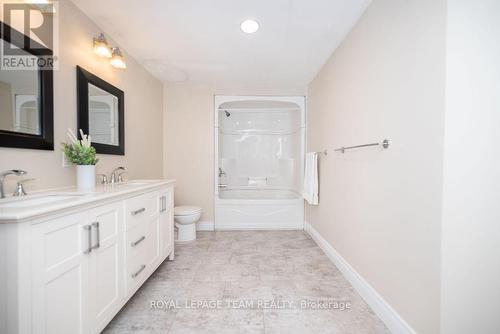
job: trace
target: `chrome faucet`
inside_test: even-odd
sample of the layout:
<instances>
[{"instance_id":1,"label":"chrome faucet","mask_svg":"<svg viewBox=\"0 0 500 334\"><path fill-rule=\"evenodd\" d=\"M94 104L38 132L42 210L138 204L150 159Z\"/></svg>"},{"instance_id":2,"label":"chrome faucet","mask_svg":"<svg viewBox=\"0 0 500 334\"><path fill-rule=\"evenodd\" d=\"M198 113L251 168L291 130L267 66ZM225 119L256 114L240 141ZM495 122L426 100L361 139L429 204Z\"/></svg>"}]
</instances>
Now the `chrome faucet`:
<instances>
[{"instance_id":1,"label":"chrome faucet","mask_svg":"<svg viewBox=\"0 0 500 334\"><path fill-rule=\"evenodd\" d=\"M24 184L27 182L33 181L36 179L30 178L32 179L27 179L21 180L17 182L16 190L14 191L13 196L14 197L26 196L27 194L24 188Z\"/></svg>"},{"instance_id":2,"label":"chrome faucet","mask_svg":"<svg viewBox=\"0 0 500 334\"><path fill-rule=\"evenodd\" d=\"M101 185L107 185L108 183L108 179L106 174L100 173L96 175L101 176Z\"/></svg>"},{"instance_id":3,"label":"chrome faucet","mask_svg":"<svg viewBox=\"0 0 500 334\"><path fill-rule=\"evenodd\" d=\"M219 167L219 174L218 172L219 182L218 187L221 188L226 188L229 186L226 184L222 184L221 181L222 176L226 177L227 179L227 175L226 172L222 170L223 169Z\"/></svg>"},{"instance_id":4,"label":"chrome faucet","mask_svg":"<svg viewBox=\"0 0 500 334\"><path fill-rule=\"evenodd\" d=\"M121 174L119 175L116 174L116 172L122 170L120 171L124 171L128 170L124 167L120 166L113 170L112 174L111 172L110 182L111 184L120 183L118 182L123 182L123 177L122 179Z\"/></svg>"},{"instance_id":5,"label":"chrome faucet","mask_svg":"<svg viewBox=\"0 0 500 334\"><path fill-rule=\"evenodd\" d=\"M119 183L123 183L124 182L123 175L124 173L125 175L126 171L124 171L118 174L118 181Z\"/></svg>"},{"instance_id":6,"label":"chrome faucet","mask_svg":"<svg viewBox=\"0 0 500 334\"><path fill-rule=\"evenodd\" d=\"M5 198L4 185L4 181L6 176L10 175L14 175L19 176L27 174L27 172L23 170L9 170L0 173L0 198Z\"/></svg>"},{"instance_id":7,"label":"chrome faucet","mask_svg":"<svg viewBox=\"0 0 500 334\"><path fill-rule=\"evenodd\" d=\"M223 175L226 176L227 176L226 172L223 171L222 168L219 167L219 172L218 174L219 178L223 176Z\"/></svg>"}]
</instances>

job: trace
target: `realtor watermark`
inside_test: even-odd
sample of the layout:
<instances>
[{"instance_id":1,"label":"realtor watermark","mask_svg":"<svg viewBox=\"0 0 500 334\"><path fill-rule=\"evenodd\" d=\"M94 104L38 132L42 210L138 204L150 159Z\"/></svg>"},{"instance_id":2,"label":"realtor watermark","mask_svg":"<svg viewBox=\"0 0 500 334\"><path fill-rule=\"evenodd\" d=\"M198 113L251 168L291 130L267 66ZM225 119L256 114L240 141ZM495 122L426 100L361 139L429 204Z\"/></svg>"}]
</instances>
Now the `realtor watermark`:
<instances>
[{"instance_id":1,"label":"realtor watermark","mask_svg":"<svg viewBox=\"0 0 500 334\"><path fill-rule=\"evenodd\" d=\"M289 309L314 310L337 310L342 311L349 310L353 307L350 301L327 299L312 299L290 300L272 300L250 299L239 299L235 300L227 299L205 299L201 300L193 299L167 299L163 300L150 300L150 307L155 310L186 309L207 309L211 310L220 309L272 309L276 310Z\"/></svg>"},{"instance_id":2,"label":"realtor watermark","mask_svg":"<svg viewBox=\"0 0 500 334\"><path fill-rule=\"evenodd\" d=\"M16 2L2 1L2 19L1 33L2 41L0 45L0 70L53 70L58 68L58 63L57 59L58 51L58 1L53 1L31 0L33 1Z\"/></svg>"}]
</instances>

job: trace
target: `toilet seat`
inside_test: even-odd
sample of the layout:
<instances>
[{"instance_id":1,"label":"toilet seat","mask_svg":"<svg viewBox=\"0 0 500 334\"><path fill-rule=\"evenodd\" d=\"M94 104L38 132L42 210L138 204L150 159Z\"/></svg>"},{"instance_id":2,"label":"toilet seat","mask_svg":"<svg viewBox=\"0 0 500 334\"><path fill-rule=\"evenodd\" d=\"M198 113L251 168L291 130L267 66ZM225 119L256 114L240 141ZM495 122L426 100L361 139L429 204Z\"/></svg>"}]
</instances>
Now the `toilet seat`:
<instances>
[{"instance_id":1,"label":"toilet seat","mask_svg":"<svg viewBox=\"0 0 500 334\"><path fill-rule=\"evenodd\" d=\"M174 215L177 216L182 216L195 215L201 212L203 210L199 207L193 206L178 206L174 208Z\"/></svg>"}]
</instances>

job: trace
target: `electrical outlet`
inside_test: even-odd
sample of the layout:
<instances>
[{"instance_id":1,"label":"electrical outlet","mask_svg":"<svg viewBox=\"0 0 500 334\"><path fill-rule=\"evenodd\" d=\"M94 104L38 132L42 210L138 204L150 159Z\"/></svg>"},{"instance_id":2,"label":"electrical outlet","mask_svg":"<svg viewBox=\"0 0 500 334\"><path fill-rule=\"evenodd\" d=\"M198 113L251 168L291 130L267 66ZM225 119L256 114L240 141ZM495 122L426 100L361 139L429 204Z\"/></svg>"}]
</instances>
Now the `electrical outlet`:
<instances>
[{"instance_id":1,"label":"electrical outlet","mask_svg":"<svg viewBox=\"0 0 500 334\"><path fill-rule=\"evenodd\" d=\"M69 168L71 165L67 160L65 156L64 152L62 152L62 167L65 168Z\"/></svg>"}]
</instances>

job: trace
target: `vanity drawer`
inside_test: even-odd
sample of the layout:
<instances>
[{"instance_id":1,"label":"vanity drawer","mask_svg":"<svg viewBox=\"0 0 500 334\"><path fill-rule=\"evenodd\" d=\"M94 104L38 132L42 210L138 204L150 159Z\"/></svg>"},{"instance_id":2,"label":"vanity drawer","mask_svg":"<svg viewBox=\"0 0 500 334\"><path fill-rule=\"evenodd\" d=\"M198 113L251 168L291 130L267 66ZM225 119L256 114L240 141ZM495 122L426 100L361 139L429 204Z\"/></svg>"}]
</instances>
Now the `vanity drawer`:
<instances>
[{"instance_id":1,"label":"vanity drawer","mask_svg":"<svg viewBox=\"0 0 500 334\"><path fill-rule=\"evenodd\" d=\"M158 214L159 210L158 193L154 192L155 193L151 193L131 198L125 201L125 214L126 226L127 230L141 223L149 220L153 217Z\"/></svg>"},{"instance_id":2,"label":"vanity drawer","mask_svg":"<svg viewBox=\"0 0 500 334\"><path fill-rule=\"evenodd\" d=\"M127 294L134 294L139 285L150 275L151 267L150 269L151 264L144 261L135 261L132 263L127 264Z\"/></svg>"},{"instance_id":3,"label":"vanity drawer","mask_svg":"<svg viewBox=\"0 0 500 334\"><path fill-rule=\"evenodd\" d=\"M158 219L154 218L148 222L139 224L127 232L126 258L127 266L127 289L130 293L143 281L145 277L149 276L154 265L159 257L159 250Z\"/></svg>"},{"instance_id":4,"label":"vanity drawer","mask_svg":"<svg viewBox=\"0 0 500 334\"><path fill-rule=\"evenodd\" d=\"M129 294L134 293L136 288L144 281L144 279L150 275L152 263L147 258L151 257L152 251L151 247L144 247L140 252L140 256L137 256L127 262L126 280L127 292Z\"/></svg>"},{"instance_id":5,"label":"vanity drawer","mask_svg":"<svg viewBox=\"0 0 500 334\"><path fill-rule=\"evenodd\" d=\"M155 218L150 218L149 222L146 221L136 225L127 231L126 236L126 256L127 260L134 258L141 255L144 249L148 247L152 243L154 243L154 238L157 238L157 233L154 233L154 229L153 227Z\"/></svg>"}]
</instances>

